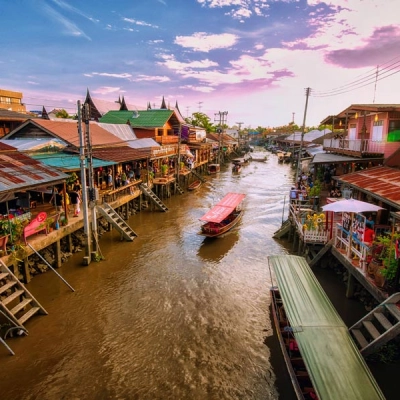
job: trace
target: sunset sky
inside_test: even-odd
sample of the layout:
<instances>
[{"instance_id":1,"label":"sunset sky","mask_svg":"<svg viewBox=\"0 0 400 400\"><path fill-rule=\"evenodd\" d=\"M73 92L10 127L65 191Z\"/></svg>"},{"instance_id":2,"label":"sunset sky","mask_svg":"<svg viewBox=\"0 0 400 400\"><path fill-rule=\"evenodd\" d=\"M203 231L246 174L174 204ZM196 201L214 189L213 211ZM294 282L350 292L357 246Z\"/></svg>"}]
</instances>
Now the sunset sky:
<instances>
[{"instance_id":1,"label":"sunset sky","mask_svg":"<svg viewBox=\"0 0 400 400\"><path fill-rule=\"evenodd\" d=\"M216 123L218 111L228 111L227 122L230 127L241 121L242 127L277 126L292 122L302 125L305 103L305 88L311 88L306 125L316 125L328 115L339 113L353 103L400 103L400 0L107 0L0 0L0 88L23 92L23 100L29 110L64 108L71 114L76 113L76 102L85 98L87 88L93 97L113 101L124 95L127 103L136 105L138 109L145 109L149 101L153 108L160 108L162 96L172 108L177 101L184 118L200 110Z\"/></svg>"}]
</instances>

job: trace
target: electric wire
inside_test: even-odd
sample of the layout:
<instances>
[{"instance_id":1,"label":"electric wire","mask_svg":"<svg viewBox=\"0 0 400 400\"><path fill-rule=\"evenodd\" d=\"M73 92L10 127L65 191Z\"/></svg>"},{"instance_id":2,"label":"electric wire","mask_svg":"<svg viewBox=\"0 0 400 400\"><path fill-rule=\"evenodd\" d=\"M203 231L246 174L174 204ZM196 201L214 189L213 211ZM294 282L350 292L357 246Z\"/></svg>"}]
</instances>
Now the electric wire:
<instances>
[{"instance_id":1,"label":"electric wire","mask_svg":"<svg viewBox=\"0 0 400 400\"><path fill-rule=\"evenodd\" d=\"M350 92L375 83L379 81L387 78L399 72L400 72L400 56L396 56L390 60L383 64L382 63L383 68L379 69L379 67L373 70L368 71L364 74L359 75L360 78L346 84L330 90L326 91L313 91L313 97L328 97L342 94ZM397 59L399 61L392 62ZM395 72L391 71L395 70Z\"/></svg>"}]
</instances>

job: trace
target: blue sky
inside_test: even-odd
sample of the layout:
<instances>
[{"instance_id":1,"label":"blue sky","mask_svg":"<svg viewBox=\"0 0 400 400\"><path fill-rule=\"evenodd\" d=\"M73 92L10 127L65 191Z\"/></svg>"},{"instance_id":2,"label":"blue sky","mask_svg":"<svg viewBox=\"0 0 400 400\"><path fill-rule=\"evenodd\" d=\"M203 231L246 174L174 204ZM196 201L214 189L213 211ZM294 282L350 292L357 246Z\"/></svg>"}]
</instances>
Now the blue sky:
<instances>
[{"instance_id":1,"label":"blue sky","mask_svg":"<svg viewBox=\"0 0 400 400\"><path fill-rule=\"evenodd\" d=\"M307 115L307 125L316 125L327 116L341 111L352 103L400 103L400 8L400 0L120 0L0 0L0 88L21 91L28 110L64 108L75 114L77 100L83 100L88 87L93 97L113 101L124 95L127 103L144 109L148 102L157 109L163 96L171 108L177 102L184 117L199 111L206 113L214 123L218 111L228 111L228 125L243 122L242 127L276 126L295 121L298 125L302 124L305 102L305 87L312 88ZM375 86L376 70L378 78Z\"/></svg>"}]
</instances>

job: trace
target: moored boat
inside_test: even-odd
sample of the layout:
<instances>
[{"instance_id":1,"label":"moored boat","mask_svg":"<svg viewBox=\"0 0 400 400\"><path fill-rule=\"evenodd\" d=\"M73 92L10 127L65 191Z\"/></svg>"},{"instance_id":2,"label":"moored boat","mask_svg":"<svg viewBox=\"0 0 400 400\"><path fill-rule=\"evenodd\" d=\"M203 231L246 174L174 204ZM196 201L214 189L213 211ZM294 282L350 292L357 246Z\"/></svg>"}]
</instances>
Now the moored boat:
<instances>
[{"instance_id":1,"label":"moored boat","mask_svg":"<svg viewBox=\"0 0 400 400\"><path fill-rule=\"evenodd\" d=\"M236 226L241 219L243 214L242 203L246 195L238 193L229 193L221 200L199 220L205 222L201 227L199 234L200 235L212 238L220 236L226 233Z\"/></svg>"},{"instance_id":2,"label":"moored boat","mask_svg":"<svg viewBox=\"0 0 400 400\"><path fill-rule=\"evenodd\" d=\"M381 391L350 335L348 329L338 314L320 285L304 258L290 255L268 257L270 271L274 273L275 279L270 280L278 284L270 289L272 302L272 314L282 353L298 399L341 400L385 399Z\"/></svg>"},{"instance_id":3,"label":"moored boat","mask_svg":"<svg viewBox=\"0 0 400 400\"><path fill-rule=\"evenodd\" d=\"M252 156L251 159L253 161L263 162L267 161L267 156L255 156L257 157Z\"/></svg>"},{"instance_id":4,"label":"moored boat","mask_svg":"<svg viewBox=\"0 0 400 400\"><path fill-rule=\"evenodd\" d=\"M233 163L232 172L234 173L238 173L240 172L242 167L241 164L235 163Z\"/></svg>"},{"instance_id":5,"label":"moored boat","mask_svg":"<svg viewBox=\"0 0 400 400\"><path fill-rule=\"evenodd\" d=\"M220 164L209 164L208 167L208 174L215 174L219 172L220 172Z\"/></svg>"},{"instance_id":6,"label":"moored boat","mask_svg":"<svg viewBox=\"0 0 400 400\"><path fill-rule=\"evenodd\" d=\"M195 180L195 181L191 183L188 187L188 190L191 191L198 189L202 184L201 180Z\"/></svg>"}]
</instances>

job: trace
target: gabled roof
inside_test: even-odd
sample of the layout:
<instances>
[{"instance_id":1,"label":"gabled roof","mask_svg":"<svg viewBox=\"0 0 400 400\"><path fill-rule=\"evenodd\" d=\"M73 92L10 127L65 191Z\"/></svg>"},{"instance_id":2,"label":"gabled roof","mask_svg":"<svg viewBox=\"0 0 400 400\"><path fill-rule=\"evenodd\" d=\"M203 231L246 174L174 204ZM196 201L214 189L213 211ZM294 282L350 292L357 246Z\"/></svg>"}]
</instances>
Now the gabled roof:
<instances>
[{"instance_id":1,"label":"gabled roof","mask_svg":"<svg viewBox=\"0 0 400 400\"><path fill-rule=\"evenodd\" d=\"M344 110L340 112L336 115L332 115L328 116L323 120L321 122L322 125L327 124L332 124L335 120L335 122L339 122L339 120L344 120L351 117L358 112L365 111L371 113L385 112L396 111L400 111L400 104L352 104Z\"/></svg>"},{"instance_id":2,"label":"gabled roof","mask_svg":"<svg viewBox=\"0 0 400 400\"><path fill-rule=\"evenodd\" d=\"M138 109L138 106L131 104L126 103L125 98L120 98L116 101L111 101L95 98L93 98L90 94L88 89L86 97L85 102L92 102L93 105L100 114L103 115L110 111L114 110L127 109Z\"/></svg>"},{"instance_id":3,"label":"gabled roof","mask_svg":"<svg viewBox=\"0 0 400 400\"><path fill-rule=\"evenodd\" d=\"M14 148L6 144L0 142L0 201L2 201L2 194L23 190L27 190L34 187L50 185L64 180L69 176L53 168L50 168L28 156L18 151Z\"/></svg>"},{"instance_id":4,"label":"gabled roof","mask_svg":"<svg viewBox=\"0 0 400 400\"><path fill-rule=\"evenodd\" d=\"M169 110L159 109L155 110L151 110L127 111L110 111L105 115L101 118L99 122L104 123L126 124L128 121L133 128L137 127L146 128L159 128L163 127L169 120L173 115L177 119L173 110Z\"/></svg>"},{"instance_id":5,"label":"gabled roof","mask_svg":"<svg viewBox=\"0 0 400 400\"><path fill-rule=\"evenodd\" d=\"M392 168L384 166L370 168L360 171L344 175L339 177L339 180L351 186L364 192L369 192L371 196L380 198L383 201L394 206L398 209L400 209L400 170L397 168Z\"/></svg>"},{"instance_id":6,"label":"gabled roof","mask_svg":"<svg viewBox=\"0 0 400 400\"><path fill-rule=\"evenodd\" d=\"M24 132L23 138L29 138L44 137L43 133L48 136L52 136L62 140L74 147L79 147L80 143L77 126L77 121L73 121L69 122L65 121L54 121L48 120L37 119L33 120L29 120L5 136L4 139L15 138L20 138ZM90 131L92 146L111 146L123 143L123 141L94 122L90 122ZM83 131L85 128L84 123L82 127Z\"/></svg>"}]
</instances>

